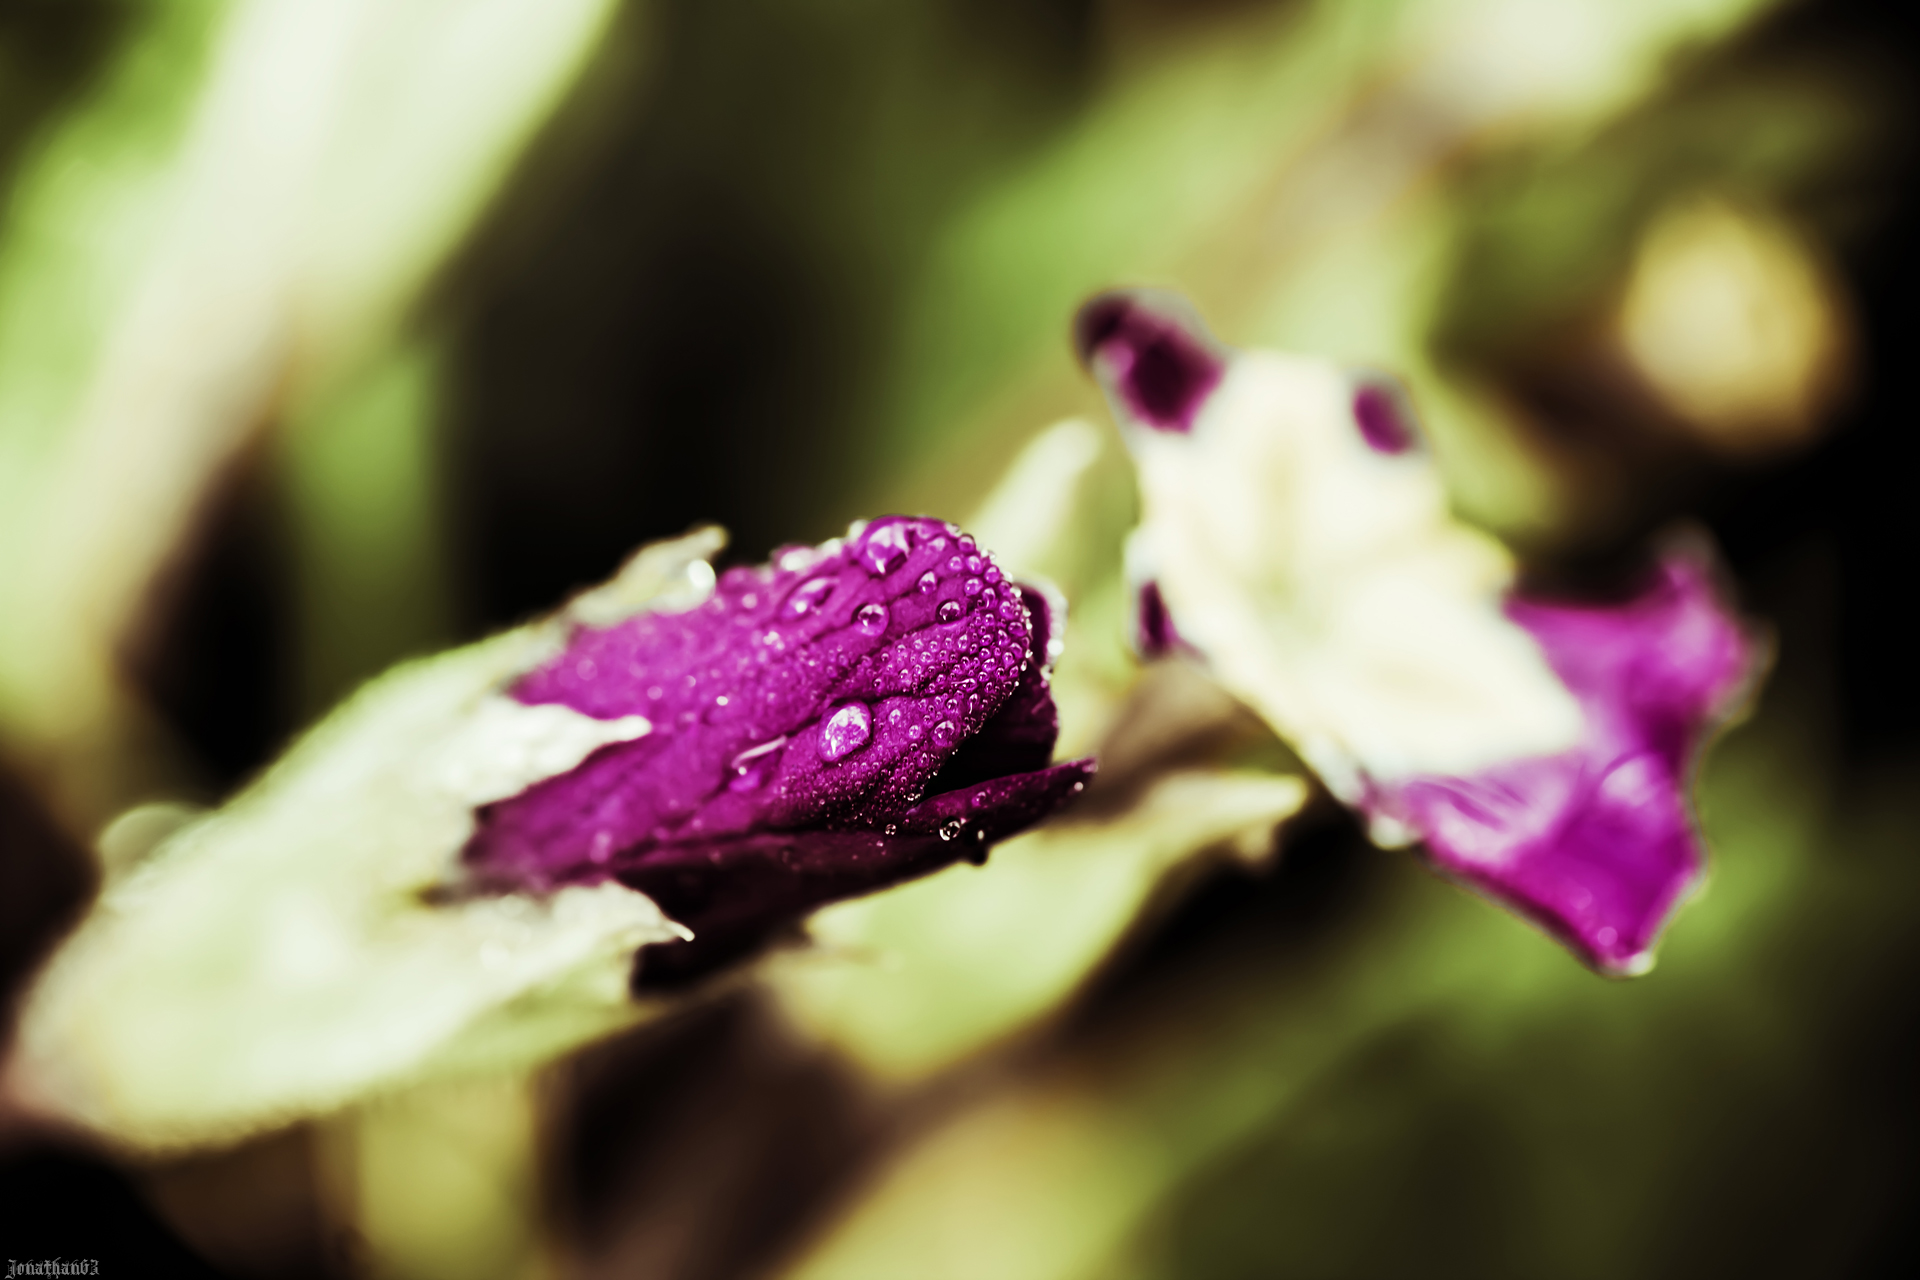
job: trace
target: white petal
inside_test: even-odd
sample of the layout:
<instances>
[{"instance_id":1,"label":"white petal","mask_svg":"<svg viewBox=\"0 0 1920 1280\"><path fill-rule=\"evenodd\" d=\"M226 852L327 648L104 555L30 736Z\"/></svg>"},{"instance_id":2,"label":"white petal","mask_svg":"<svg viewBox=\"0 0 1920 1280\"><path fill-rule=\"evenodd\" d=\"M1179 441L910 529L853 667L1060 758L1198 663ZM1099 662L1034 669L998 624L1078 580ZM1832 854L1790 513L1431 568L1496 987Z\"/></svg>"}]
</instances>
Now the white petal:
<instances>
[{"instance_id":1,"label":"white petal","mask_svg":"<svg viewBox=\"0 0 1920 1280\"><path fill-rule=\"evenodd\" d=\"M1351 380L1330 362L1253 352L1235 358L1185 435L1135 428L1128 433L1139 463L1144 533L1163 594L1184 639L1206 654L1221 679L1271 720L1345 800L1358 799L1363 774L1383 781L1423 773L1462 774L1500 761L1564 749L1579 739L1581 714L1531 638L1500 611L1514 568L1496 541L1454 519L1431 463L1423 453L1381 454L1367 446L1353 423Z\"/></svg>"}]
</instances>

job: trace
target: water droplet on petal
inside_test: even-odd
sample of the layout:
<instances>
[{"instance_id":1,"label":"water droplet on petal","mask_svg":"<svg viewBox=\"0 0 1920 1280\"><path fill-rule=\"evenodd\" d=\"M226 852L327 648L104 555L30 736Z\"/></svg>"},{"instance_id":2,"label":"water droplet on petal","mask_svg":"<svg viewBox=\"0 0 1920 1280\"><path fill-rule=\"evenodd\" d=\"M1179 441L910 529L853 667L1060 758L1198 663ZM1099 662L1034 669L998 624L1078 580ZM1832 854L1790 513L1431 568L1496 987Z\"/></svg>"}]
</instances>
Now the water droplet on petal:
<instances>
[{"instance_id":1,"label":"water droplet on petal","mask_svg":"<svg viewBox=\"0 0 1920 1280\"><path fill-rule=\"evenodd\" d=\"M822 727L820 741L821 756L829 762L837 761L860 749L870 739L871 719L869 709L863 703L850 703L835 711Z\"/></svg>"},{"instance_id":2,"label":"water droplet on petal","mask_svg":"<svg viewBox=\"0 0 1920 1280\"><path fill-rule=\"evenodd\" d=\"M956 817L943 822L938 829L939 838L943 841L951 841L959 836L965 825L965 819Z\"/></svg>"},{"instance_id":3,"label":"water droplet on petal","mask_svg":"<svg viewBox=\"0 0 1920 1280\"><path fill-rule=\"evenodd\" d=\"M820 577L802 584L788 597L783 610L789 617L801 617L823 605L834 589L836 581L830 577Z\"/></svg>"},{"instance_id":4,"label":"water droplet on petal","mask_svg":"<svg viewBox=\"0 0 1920 1280\"><path fill-rule=\"evenodd\" d=\"M863 606L857 613L855 619L856 628L863 634L869 636L877 636L886 630L889 619L888 608L883 604L875 602Z\"/></svg>"},{"instance_id":5,"label":"water droplet on petal","mask_svg":"<svg viewBox=\"0 0 1920 1280\"><path fill-rule=\"evenodd\" d=\"M788 739L784 735L749 748L736 755L730 763L729 789L736 792L756 789L766 783L778 761L777 752Z\"/></svg>"},{"instance_id":6,"label":"water droplet on petal","mask_svg":"<svg viewBox=\"0 0 1920 1280\"><path fill-rule=\"evenodd\" d=\"M939 747L948 747L952 745L958 736L958 726L952 721L943 719L932 728L932 742Z\"/></svg>"},{"instance_id":7,"label":"water droplet on petal","mask_svg":"<svg viewBox=\"0 0 1920 1280\"><path fill-rule=\"evenodd\" d=\"M892 523L874 529L866 538L861 549L861 561L869 573L875 576L885 576L904 562L911 548L911 535L906 524Z\"/></svg>"},{"instance_id":8,"label":"water droplet on petal","mask_svg":"<svg viewBox=\"0 0 1920 1280\"><path fill-rule=\"evenodd\" d=\"M949 600L942 603L938 608L936 614L938 621L943 623L952 622L960 618L964 611L963 606L957 601Z\"/></svg>"},{"instance_id":9,"label":"water droplet on petal","mask_svg":"<svg viewBox=\"0 0 1920 1280\"><path fill-rule=\"evenodd\" d=\"M981 571L984 562L980 556L976 555L971 555L967 557L965 562L967 570L971 573L977 573Z\"/></svg>"},{"instance_id":10,"label":"water droplet on petal","mask_svg":"<svg viewBox=\"0 0 1920 1280\"><path fill-rule=\"evenodd\" d=\"M968 596L977 596L983 589L983 584L979 578L968 578L963 585L963 591Z\"/></svg>"},{"instance_id":11,"label":"water droplet on petal","mask_svg":"<svg viewBox=\"0 0 1920 1280\"><path fill-rule=\"evenodd\" d=\"M938 577L934 572L928 571L919 578L917 586L920 594L929 594L938 587Z\"/></svg>"}]
</instances>

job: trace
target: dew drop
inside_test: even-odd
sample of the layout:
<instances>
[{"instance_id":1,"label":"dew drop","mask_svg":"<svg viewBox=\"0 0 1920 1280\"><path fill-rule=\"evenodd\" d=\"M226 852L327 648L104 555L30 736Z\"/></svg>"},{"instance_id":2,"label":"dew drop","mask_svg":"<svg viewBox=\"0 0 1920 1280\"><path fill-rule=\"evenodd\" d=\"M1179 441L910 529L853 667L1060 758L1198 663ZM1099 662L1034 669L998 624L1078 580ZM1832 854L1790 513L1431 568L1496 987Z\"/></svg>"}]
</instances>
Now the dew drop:
<instances>
[{"instance_id":1,"label":"dew drop","mask_svg":"<svg viewBox=\"0 0 1920 1280\"><path fill-rule=\"evenodd\" d=\"M963 585L963 592L969 597L978 595L983 590L983 584L979 578L968 578Z\"/></svg>"},{"instance_id":2,"label":"dew drop","mask_svg":"<svg viewBox=\"0 0 1920 1280\"><path fill-rule=\"evenodd\" d=\"M960 618L964 611L962 605L957 601L949 600L942 603L938 608L936 614L938 621L945 623L952 622Z\"/></svg>"},{"instance_id":3,"label":"dew drop","mask_svg":"<svg viewBox=\"0 0 1920 1280\"><path fill-rule=\"evenodd\" d=\"M922 594L929 594L938 587L938 577L934 572L928 571L919 578L917 583L918 591Z\"/></svg>"},{"instance_id":4,"label":"dew drop","mask_svg":"<svg viewBox=\"0 0 1920 1280\"><path fill-rule=\"evenodd\" d=\"M984 576L987 582L991 584L996 584L1000 582L1002 578L1002 574L999 567L989 564L984 572Z\"/></svg>"},{"instance_id":5,"label":"dew drop","mask_svg":"<svg viewBox=\"0 0 1920 1280\"><path fill-rule=\"evenodd\" d=\"M835 581L830 577L820 577L804 583L789 596L784 606L784 612L791 617L801 617L823 605L834 589Z\"/></svg>"},{"instance_id":6,"label":"dew drop","mask_svg":"<svg viewBox=\"0 0 1920 1280\"><path fill-rule=\"evenodd\" d=\"M784 735L749 748L736 755L730 763L729 789L737 792L757 789L765 784L777 763L777 753L787 740Z\"/></svg>"},{"instance_id":7,"label":"dew drop","mask_svg":"<svg viewBox=\"0 0 1920 1280\"><path fill-rule=\"evenodd\" d=\"M889 619L888 608L883 604L875 602L863 606L857 613L855 619L855 626L863 634L869 636L877 636L886 630Z\"/></svg>"},{"instance_id":8,"label":"dew drop","mask_svg":"<svg viewBox=\"0 0 1920 1280\"><path fill-rule=\"evenodd\" d=\"M943 822L938 829L939 838L944 842L949 842L958 837L965 825L965 818L954 817Z\"/></svg>"},{"instance_id":9,"label":"dew drop","mask_svg":"<svg viewBox=\"0 0 1920 1280\"><path fill-rule=\"evenodd\" d=\"M961 571L963 566L963 559L960 555L955 555L948 560L946 566L949 572L957 573Z\"/></svg>"},{"instance_id":10,"label":"dew drop","mask_svg":"<svg viewBox=\"0 0 1920 1280\"><path fill-rule=\"evenodd\" d=\"M592 680L597 673L597 665L591 658L583 658L576 665L575 671L578 678L582 680Z\"/></svg>"},{"instance_id":11,"label":"dew drop","mask_svg":"<svg viewBox=\"0 0 1920 1280\"><path fill-rule=\"evenodd\" d=\"M983 561L981 557L977 555L969 555L965 561L967 570L971 573L979 573L983 566Z\"/></svg>"},{"instance_id":12,"label":"dew drop","mask_svg":"<svg viewBox=\"0 0 1920 1280\"><path fill-rule=\"evenodd\" d=\"M910 726L907 732L907 737L910 742L917 742L924 736L924 727L917 723Z\"/></svg>"},{"instance_id":13,"label":"dew drop","mask_svg":"<svg viewBox=\"0 0 1920 1280\"><path fill-rule=\"evenodd\" d=\"M860 749L870 739L871 719L869 709L863 703L850 703L835 711L823 725L820 738L820 748L823 758L830 762L837 761Z\"/></svg>"},{"instance_id":14,"label":"dew drop","mask_svg":"<svg viewBox=\"0 0 1920 1280\"><path fill-rule=\"evenodd\" d=\"M942 748L952 746L958 735L958 727L953 721L943 719L934 726L931 734L934 745Z\"/></svg>"},{"instance_id":15,"label":"dew drop","mask_svg":"<svg viewBox=\"0 0 1920 1280\"><path fill-rule=\"evenodd\" d=\"M872 576L883 576L891 572L903 563L911 549L911 535L906 525L894 522L874 530L865 539L861 551L861 562Z\"/></svg>"}]
</instances>

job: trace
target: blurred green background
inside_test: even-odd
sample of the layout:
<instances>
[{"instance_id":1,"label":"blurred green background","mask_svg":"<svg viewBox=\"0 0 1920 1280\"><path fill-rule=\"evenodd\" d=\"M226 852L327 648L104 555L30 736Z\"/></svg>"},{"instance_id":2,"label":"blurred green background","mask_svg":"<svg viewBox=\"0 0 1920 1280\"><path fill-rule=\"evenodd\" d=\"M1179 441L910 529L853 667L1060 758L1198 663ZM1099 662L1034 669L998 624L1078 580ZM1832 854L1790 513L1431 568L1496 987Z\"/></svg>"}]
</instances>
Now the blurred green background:
<instances>
[{"instance_id":1,"label":"blurred green background","mask_svg":"<svg viewBox=\"0 0 1920 1280\"><path fill-rule=\"evenodd\" d=\"M1707 756L1700 784L1713 876L1644 980L1599 980L1540 937L1318 808L1287 831L1275 870L1217 870L1169 894L1045 1027L909 1088L792 1034L767 996L743 990L569 1060L529 1089L397 1103L388 1127L294 1129L231 1151L134 1169L30 1135L3 1136L6 1250L253 1275L1393 1276L1884 1275L1912 1264L1920 1026L1920 684L1905 615L1920 538L1909 470L1915 296L1911 40L1869 3L1418 0L946 0L131 2L10 0L0 8L0 957L13 990L90 889L89 840L120 807L157 796L216 801L357 682L395 662L526 618L609 572L635 544L717 520L746 562L886 509L972 512L1025 439L1067 414L1105 419L1065 342L1076 303L1120 282L1181 288L1233 343L1287 346L1402 372L1427 416L1457 500L1551 582L1603 582L1679 518L1709 530L1777 657L1751 714ZM1063 582L1078 603L1111 591L1131 500L1123 467L1105 467Z\"/></svg>"}]
</instances>

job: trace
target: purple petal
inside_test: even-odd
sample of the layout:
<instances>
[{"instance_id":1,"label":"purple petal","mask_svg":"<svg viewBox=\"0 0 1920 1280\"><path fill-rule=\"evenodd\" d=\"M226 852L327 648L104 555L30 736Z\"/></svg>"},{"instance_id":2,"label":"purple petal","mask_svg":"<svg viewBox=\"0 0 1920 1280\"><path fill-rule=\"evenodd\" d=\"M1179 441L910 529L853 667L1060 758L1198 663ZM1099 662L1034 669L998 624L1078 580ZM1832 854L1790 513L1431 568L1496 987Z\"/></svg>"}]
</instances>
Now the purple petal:
<instances>
[{"instance_id":1,"label":"purple petal","mask_svg":"<svg viewBox=\"0 0 1920 1280\"><path fill-rule=\"evenodd\" d=\"M658 944L644 949L638 977L643 986L664 986L692 977L759 945L772 928L814 906L863 894L945 867L961 857L983 864L989 846L1038 822L1083 789L1095 770L1090 758L944 793L913 806L881 830L760 832L663 848L620 874L619 880L647 894L673 919L688 926L696 937L689 943Z\"/></svg>"},{"instance_id":2,"label":"purple petal","mask_svg":"<svg viewBox=\"0 0 1920 1280\"><path fill-rule=\"evenodd\" d=\"M1184 301L1171 296L1159 297L1144 290L1101 294L1084 305L1075 319L1074 338L1077 354L1139 422L1155 429L1180 433L1189 432L1202 403L1223 378L1225 366L1196 316L1192 316Z\"/></svg>"},{"instance_id":3,"label":"purple petal","mask_svg":"<svg viewBox=\"0 0 1920 1280\"><path fill-rule=\"evenodd\" d=\"M1596 968L1625 974L1644 970L1664 923L1701 876L1702 853L1687 799L1690 765L1707 731L1744 686L1754 661L1753 647L1732 614L1718 599L1702 562L1676 555L1664 561L1653 585L1622 606L1588 607L1512 599L1507 614L1537 639L1553 669L1580 701L1587 726L1582 746L1560 755L1522 760L1468 777L1425 777L1374 788L1367 806L1419 832L1435 864L1556 933Z\"/></svg>"}]
</instances>

